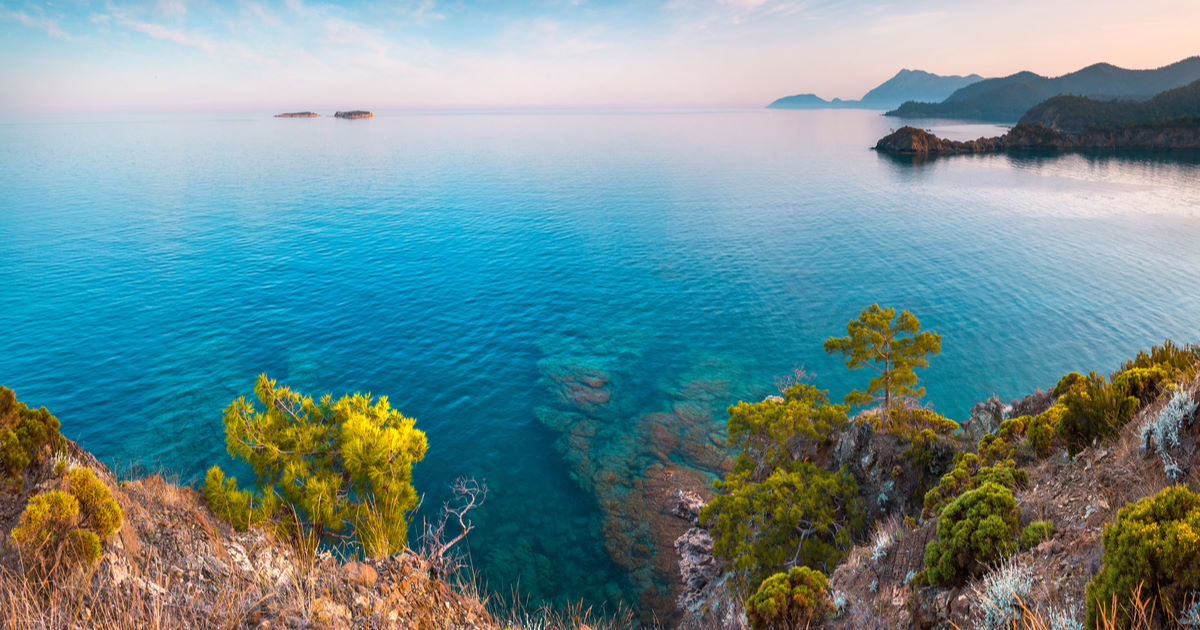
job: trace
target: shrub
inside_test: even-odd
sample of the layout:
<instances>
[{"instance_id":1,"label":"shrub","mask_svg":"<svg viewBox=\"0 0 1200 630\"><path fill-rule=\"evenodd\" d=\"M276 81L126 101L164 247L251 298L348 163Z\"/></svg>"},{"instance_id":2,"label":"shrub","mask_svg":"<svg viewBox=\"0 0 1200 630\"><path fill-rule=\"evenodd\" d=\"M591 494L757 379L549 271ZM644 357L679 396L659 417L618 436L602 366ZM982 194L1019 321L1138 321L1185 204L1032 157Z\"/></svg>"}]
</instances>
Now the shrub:
<instances>
[{"instance_id":1,"label":"shrub","mask_svg":"<svg viewBox=\"0 0 1200 630\"><path fill-rule=\"evenodd\" d=\"M740 467L752 466L762 475L782 466L787 466L791 461L812 455L831 440L831 435L848 424L847 406L830 404L827 392L805 383L794 383L783 392L783 400L770 399L757 403L740 402L728 408L729 418L727 422L730 446L742 451Z\"/></svg>"},{"instance_id":2,"label":"shrub","mask_svg":"<svg viewBox=\"0 0 1200 630\"><path fill-rule=\"evenodd\" d=\"M34 410L16 400L14 391L0 385L0 489L5 485L20 487L23 480L23 471L32 463L39 461L48 452L62 448L66 441L61 435L59 421L44 408Z\"/></svg>"},{"instance_id":3,"label":"shrub","mask_svg":"<svg viewBox=\"0 0 1200 630\"><path fill-rule=\"evenodd\" d=\"M1177 389L1164 407L1151 417L1147 418L1141 429L1142 448L1144 452L1156 451L1162 460L1165 474L1172 480L1176 480L1182 476L1184 472L1178 461L1172 456L1171 450L1180 447L1179 431L1186 425L1190 425L1198 405L1192 398L1192 394L1184 389Z\"/></svg>"},{"instance_id":4,"label":"shrub","mask_svg":"<svg viewBox=\"0 0 1200 630\"><path fill-rule=\"evenodd\" d=\"M28 571L35 575L46 577L59 568L66 571L92 564L101 557L101 538L94 532L78 527L81 519L79 501L71 494L58 490L54 490L33 496L19 518L19 524L10 532L10 536Z\"/></svg>"},{"instance_id":5,"label":"shrub","mask_svg":"<svg viewBox=\"0 0 1200 630\"><path fill-rule=\"evenodd\" d=\"M90 468L80 467L72 470L68 473L67 482L68 491L79 501L82 525L92 530L101 538L112 536L120 527L123 517L122 511L108 489L96 476Z\"/></svg>"},{"instance_id":6,"label":"shrub","mask_svg":"<svg viewBox=\"0 0 1200 630\"><path fill-rule=\"evenodd\" d=\"M1019 513L1011 490L999 484L988 482L959 496L940 512L937 528L937 538L926 546L924 580L930 584L957 585L980 573L984 567L1009 555L1015 549L1014 540L1019 530Z\"/></svg>"},{"instance_id":7,"label":"shrub","mask_svg":"<svg viewBox=\"0 0 1200 630\"><path fill-rule=\"evenodd\" d=\"M1012 489L1025 485L1029 480L1026 472L1014 466L1011 461L990 466L978 467L979 459L974 453L960 453L955 459L954 468L940 479L940 483L925 494L922 516L929 517L937 514L954 499L966 491L974 489L985 483L994 483Z\"/></svg>"},{"instance_id":8,"label":"shrub","mask_svg":"<svg viewBox=\"0 0 1200 630\"><path fill-rule=\"evenodd\" d=\"M1135 414L1139 405L1138 399L1129 395L1123 387L1107 383L1103 376L1093 371L1086 378L1081 387L1069 391L1059 401L1064 407L1056 432L1067 442L1068 450L1072 456L1096 440L1112 436Z\"/></svg>"},{"instance_id":9,"label":"shrub","mask_svg":"<svg viewBox=\"0 0 1200 630\"><path fill-rule=\"evenodd\" d=\"M1173 486L1120 509L1115 522L1106 525L1103 536L1103 556L1101 570L1087 586L1087 627L1095 627L1102 606L1108 614L1115 614L1119 627L1128 621L1127 608L1131 594L1140 586L1143 590L1157 595L1156 605L1167 619L1178 614L1190 592L1200 581L1200 496L1181 486ZM1115 599L1118 603L1115 612L1106 609Z\"/></svg>"},{"instance_id":10,"label":"shrub","mask_svg":"<svg viewBox=\"0 0 1200 630\"><path fill-rule=\"evenodd\" d=\"M713 532L715 554L727 561L740 588L745 589L794 563L828 570L836 566L852 543L851 533L864 528L864 513L855 478L845 470L836 473L823 470L808 462L797 462L788 470L778 469L761 482L755 482L749 471L735 471L724 480L716 483L718 494L701 512L701 522Z\"/></svg>"},{"instance_id":11,"label":"shrub","mask_svg":"<svg viewBox=\"0 0 1200 630\"><path fill-rule=\"evenodd\" d=\"M1151 348L1150 352L1140 351L1136 357L1121 366L1121 371L1126 371L1136 368L1146 368L1159 367L1165 370L1172 378L1178 375L1189 377L1195 374L1200 361L1200 345L1190 344L1180 347L1168 339L1160 346L1155 346Z\"/></svg>"},{"instance_id":12,"label":"shrub","mask_svg":"<svg viewBox=\"0 0 1200 630\"><path fill-rule=\"evenodd\" d=\"M1071 372L1061 378L1056 385L1051 391L1051 395L1056 398L1061 397L1072 391L1082 388L1086 378L1078 372Z\"/></svg>"},{"instance_id":13,"label":"shrub","mask_svg":"<svg viewBox=\"0 0 1200 630\"><path fill-rule=\"evenodd\" d=\"M1119 372L1112 377L1113 386L1121 387L1130 395L1138 399L1142 405L1154 400L1164 392L1170 381L1171 376L1167 369L1157 365L1152 367L1142 368L1136 367Z\"/></svg>"},{"instance_id":14,"label":"shrub","mask_svg":"<svg viewBox=\"0 0 1200 630\"><path fill-rule=\"evenodd\" d=\"M747 600L746 611L752 625L755 629L790 630L805 628L822 621L834 612L835 608L829 598L827 580L823 573L804 567L794 567L785 572L777 573L764 580L756 593Z\"/></svg>"},{"instance_id":15,"label":"shrub","mask_svg":"<svg viewBox=\"0 0 1200 630\"><path fill-rule=\"evenodd\" d=\"M1021 535L1021 548L1026 549L1033 548L1042 542L1049 539L1053 535L1054 529L1053 523L1049 521L1034 521L1025 527Z\"/></svg>"},{"instance_id":16,"label":"shrub","mask_svg":"<svg viewBox=\"0 0 1200 630\"><path fill-rule=\"evenodd\" d=\"M33 496L20 516L19 523L10 533L12 540L23 553L35 552L48 545L54 545L64 539L79 521L80 504L74 496L59 490L54 490Z\"/></svg>"},{"instance_id":17,"label":"shrub","mask_svg":"<svg viewBox=\"0 0 1200 630\"><path fill-rule=\"evenodd\" d=\"M261 375L255 388L259 406L241 397L226 409L224 421L228 453L249 463L256 476L257 500L250 500L237 488L236 481L210 471L206 478L205 495L215 513L236 520L236 527L255 521L255 502L260 510L273 506L276 496L293 509L301 538L323 541L349 528L360 544L359 524L371 526L370 555L396 554L405 547L409 512L415 508L418 499L412 484L412 465L423 458L427 445L425 434L415 428L415 421L390 408L387 397L374 398L368 394L353 394L334 401L330 395L315 401Z\"/></svg>"},{"instance_id":18,"label":"shrub","mask_svg":"<svg viewBox=\"0 0 1200 630\"><path fill-rule=\"evenodd\" d=\"M1043 458L1049 455L1053 450L1058 425L1065 407L1061 405L1054 405L1044 412L1026 420L1026 439L1031 450L1039 457Z\"/></svg>"},{"instance_id":19,"label":"shrub","mask_svg":"<svg viewBox=\"0 0 1200 630\"><path fill-rule=\"evenodd\" d=\"M19 525L9 534L28 568L34 572L48 575L60 564L66 570L92 564L101 557L103 540L113 535L121 525L123 517L121 509L109 490L88 467L80 467L69 471L62 490L53 490L35 495L30 499L20 517Z\"/></svg>"},{"instance_id":20,"label":"shrub","mask_svg":"<svg viewBox=\"0 0 1200 630\"><path fill-rule=\"evenodd\" d=\"M90 565L99 560L102 554L102 546L101 539L95 532L83 529L74 529L69 533L65 551L68 562L78 565Z\"/></svg>"}]
</instances>

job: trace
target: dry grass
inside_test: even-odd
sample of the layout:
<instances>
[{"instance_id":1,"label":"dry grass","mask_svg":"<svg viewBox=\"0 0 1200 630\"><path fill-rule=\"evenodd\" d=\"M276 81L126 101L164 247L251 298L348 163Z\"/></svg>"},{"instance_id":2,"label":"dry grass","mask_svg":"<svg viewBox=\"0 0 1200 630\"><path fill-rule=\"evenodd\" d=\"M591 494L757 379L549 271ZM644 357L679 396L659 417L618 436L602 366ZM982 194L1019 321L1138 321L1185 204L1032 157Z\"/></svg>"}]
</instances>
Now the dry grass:
<instances>
[{"instance_id":1,"label":"dry grass","mask_svg":"<svg viewBox=\"0 0 1200 630\"><path fill-rule=\"evenodd\" d=\"M1095 627L1086 630L1188 630L1189 626L1186 626L1173 617L1162 620L1157 614L1156 599L1152 596L1143 596L1143 588L1140 584L1130 595L1129 604L1121 604L1115 596L1109 605L1100 606L1099 617ZM1065 623L1061 610L1038 608L1031 609L1024 601L1018 600L1017 607L1020 612L1020 617L1002 628L995 630L1066 630L1084 627L1082 622L1065 617L1070 621ZM994 603L984 600L983 606L996 606ZM956 629L963 630L956 625L952 623Z\"/></svg>"},{"instance_id":2,"label":"dry grass","mask_svg":"<svg viewBox=\"0 0 1200 630\"><path fill-rule=\"evenodd\" d=\"M201 627L218 629L239 627L257 603L249 599L242 583L214 581L211 592L202 598L184 598L173 592L170 576L151 569L127 576L119 585L109 584L101 587L97 569L53 583L38 582L22 573L0 568L0 625L9 630L47 630L72 629L117 630L129 628L144 628L150 630L170 630Z\"/></svg>"}]
</instances>

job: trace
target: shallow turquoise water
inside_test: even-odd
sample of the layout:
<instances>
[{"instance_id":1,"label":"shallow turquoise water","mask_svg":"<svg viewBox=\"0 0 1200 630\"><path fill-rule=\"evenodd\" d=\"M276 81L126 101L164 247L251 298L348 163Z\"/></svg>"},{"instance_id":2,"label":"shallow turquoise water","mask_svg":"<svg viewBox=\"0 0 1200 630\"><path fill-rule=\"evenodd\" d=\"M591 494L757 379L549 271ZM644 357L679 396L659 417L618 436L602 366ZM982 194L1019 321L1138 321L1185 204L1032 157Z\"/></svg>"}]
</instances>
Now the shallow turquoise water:
<instances>
[{"instance_id":1,"label":"shallow turquoise water","mask_svg":"<svg viewBox=\"0 0 1200 630\"><path fill-rule=\"evenodd\" d=\"M0 384L59 415L65 432L113 466L165 467L192 479L225 458L220 411L262 372L309 392L372 390L418 420L432 447L415 474L428 506L440 504L446 484L459 474L485 478L492 491L470 544L473 561L493 590L538 600L636 603L648 577L615 566L605 547L595 485L580 475L580 461L635 476L656 458L645 446L646 415L683 408L699 434L718 433L725 404L774 392L773 377L803 363L836 397L865 380L822 353L821 342L871 301L907 308L944 336L942 353L924 374L929 400L953 418L993 392L1007 399L1047 385L1067 370L1111 369L1132 353L1168 337L1194 342L1200 334L1200 164L1195 155L1036 155L960 157L916 165L866 150L895 123L869 111L761 111L725 112L485 115L380 115L368 121L278 120L259 115L33 118L0 120ZM555 378L573 370L604 373L609 400L579 406L559 397ZM584 451L556 450L559 426L590 426ZM950 133L971 138L992 129L958 126ZM666 459L702 468L674 451Z\"/></svg>"}]
</instances>

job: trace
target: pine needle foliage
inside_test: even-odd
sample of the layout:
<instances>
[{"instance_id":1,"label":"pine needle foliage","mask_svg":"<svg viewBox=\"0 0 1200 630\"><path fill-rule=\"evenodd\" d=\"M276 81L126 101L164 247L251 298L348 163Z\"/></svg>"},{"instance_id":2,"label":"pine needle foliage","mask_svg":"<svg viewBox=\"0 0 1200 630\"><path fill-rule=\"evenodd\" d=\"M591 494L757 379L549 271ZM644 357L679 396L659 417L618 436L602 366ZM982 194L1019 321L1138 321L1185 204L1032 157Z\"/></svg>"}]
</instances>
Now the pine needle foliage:
<instances>
[{"instance_id":1,"label":"pine needle foliage","mask_svg":"<svg viewBox=\"0 0 1200 630\"><path fill-rule=\"evenodd\" d=\"M885 413L890 413L894 403L905 397L916 399L924 396L924 388L917 386L918 379L913 369L929 366L927 356L939 354L941 347L941 334L920 330L920 322L910 311L901 311L898 316L894 308L883 308L873 303L846 325L847 337L830 337L824 344L825 352L832 354L843 354L847 368L852 370L869 367L879 373L869 381L865 391L853 390L844 398L847 404L868 404L874 401L882 401Z\"/></svg>"},{"instance_id":2,"label":"pine needle foliage","mask_svg":"<svg viewBox=\"0 0 1200 630\"><path fill-rule=\"evenodd\" d=\"M418 498L412 483L412 465L423 458L428 444L424 433L415 428L415 421L390 407L387 397L357 393L335 400L329 394L317 400L280 385L262 374L254 387L256 402L240 397L225 410L224 423L228 453L248 463L256 475L254 492L249 495L217 468L207 474L204 494L213 510L240 527L265 518L267 509L287 509L302 538L325 542L335 539L355 541L368 555L381 556L400 552L406 544L409 513L417 506Z\"/></svg>"}]
</instances>

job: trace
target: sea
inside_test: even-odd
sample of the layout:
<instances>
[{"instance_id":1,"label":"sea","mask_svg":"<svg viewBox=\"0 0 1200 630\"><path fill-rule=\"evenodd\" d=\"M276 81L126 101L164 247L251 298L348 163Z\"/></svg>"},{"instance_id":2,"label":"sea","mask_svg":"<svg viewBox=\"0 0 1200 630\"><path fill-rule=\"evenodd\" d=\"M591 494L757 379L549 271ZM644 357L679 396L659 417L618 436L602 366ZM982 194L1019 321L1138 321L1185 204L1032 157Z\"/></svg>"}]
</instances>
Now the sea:
<instances>
[{"instance_id":1,"label":"sea","mask_svg":"<svg viewBox=\"0 0 1200 630\"><path fill-rule=\"evenodd\" d=\"M456 478L475 478L489 488L462 553L478 583L497 599L528 606L628 608L666 618L677 575L669 539L688 527L664 514L676 485L710 486L729 462L723 434L728 405L777 393L779 378L801 368L836 400L871 377L822 352L822 343L872 302L912 312L942 339L942 352L920 373L929 406L952 418L964 420L975 403L994 395L1007 401L1052 385L1069 370L1111 372L1126 358L1165 339L1200 341L1200 155L1192 153L1018 153L915 159L876 154L873 143L903 122L861 110L792 111L736 109L649 111L378 112L371 120L275 119L267 112L6 115L0 129L0 383L58 416L64 433L126 476L158 472L195 484L213 463L253 479L225 450L221 412L263 373L306 394L383 394L428 435L429 451L414 471L423 506L412 518L410 542L436 517ZM956 140L1000 134L1003 127L931 120L914 123Z\"/></svg>"}]
</instances>

